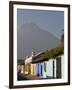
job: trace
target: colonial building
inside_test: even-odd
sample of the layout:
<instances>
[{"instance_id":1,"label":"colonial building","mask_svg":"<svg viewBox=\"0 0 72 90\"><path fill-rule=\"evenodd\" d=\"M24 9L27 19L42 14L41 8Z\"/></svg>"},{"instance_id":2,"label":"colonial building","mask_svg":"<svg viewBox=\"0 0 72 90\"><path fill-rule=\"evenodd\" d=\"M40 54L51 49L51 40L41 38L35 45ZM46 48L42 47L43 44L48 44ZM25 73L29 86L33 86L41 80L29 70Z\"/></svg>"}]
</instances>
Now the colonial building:
<instances>
[{"instance_id":1,"label":"colonial building","mask_svg":"<svg viewBox=\"0 0 72 90\"><path fill-rule=\"evenodd\" d=\"M25 64L24 60L18 59L17 62L17 72L23 74L25 71Z\"/></svg>"},{"instance_id":2,"label":"colonial building","mask_svg":"<svg viewBox=\"0 0 72 90\"><path fill-rule=\"evenodd\" d=\"M62 34L61 39L61 44L60 45L56 47L51 49L52 50L47 51L49 50L40 52L37 54L36 55L34 51L33 50L31 56L29 57L27 56L25 60L18 60L17 67L17 72L23 75L23 73L25 77L25 75L29 77L32 76L33 78L33 75L35 79L36 78L38 77L38 79L41 78L46 79L44 78L49 79L60 78L64 78L64 34Z\"/></svg>"},{"instance_id":3,"label":"colonial building","mask_svg":"<svg viewBox=\"0 0 72 90\"><path fill-rule=\"evenodd\" d=\"M18 64L17 67L18 65L17 69L19 70L16 70L22 74L27 75L37 76L36 77L51 79L56 78L63 78L64 72L64 45L62 44L54 48L52 48L52 49L48 51L49 50L42 52L41 52L37 54L36 55L33 51L32 54L29 58L28 55L25 60L18 60Z\"/></svg>"},{"instance_id":4,"label":"colonial building","mask_svg":"<svg viewBox=\"0 0 72 90\"><path fill-rule=\"evenodd\" d=\"M32 59L35 54L32 50L32 55L30 57L26 57L25 62L25 74L36 75L36 64L32 64Z\"/></svg>"},{"instance_id":5,"label":"colonial building","mask_svg":"<svg viewBox=\"0 0 72 90\"><path fill-rule=\"evenodd\" d=\"M41 77L44 78L51 78L49 79L54 78L63 78L63 74L64 76L63 72L64 68L63 70L64 64L64 56L63 52L64 54L63 50L64 52L64 48L63 44L59 45L58 47L54 48L49 51L46 51L34 56L32 59L32 63L36 64L36 75Z\"/></svg>"}]
</instances>

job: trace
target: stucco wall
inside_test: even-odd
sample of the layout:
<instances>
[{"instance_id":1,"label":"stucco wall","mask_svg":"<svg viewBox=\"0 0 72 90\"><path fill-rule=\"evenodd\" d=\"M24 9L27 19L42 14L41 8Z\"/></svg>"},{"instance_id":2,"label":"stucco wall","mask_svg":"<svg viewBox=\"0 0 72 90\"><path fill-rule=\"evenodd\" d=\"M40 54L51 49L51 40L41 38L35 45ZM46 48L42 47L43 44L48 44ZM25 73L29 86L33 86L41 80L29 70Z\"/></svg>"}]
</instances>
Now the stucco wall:
<instances>
[{"instance_id":1,"label":"stucco wall","mask_svg":"<svg viewBox=\"0 0 72 90\"><path fill-rule=\"evenodd\" d=\"M43 77L46 78L46 76L51 76L52 78L53 74L53 60L52 59L48 61L45 61L46 65L46 73L43 67ZM44 63L43 66L44 68Z\"/></svg>"},{"instance_id":2,"label":"stucco wall","mask_svg":"<svg viewBox=\"0 0 72 90\"><path fill-rule=\"evenodd\" d=\"M53 77L53 60L54 60L54 75L55 79L57 75L56 74L56 68L57 70L56 63L56 59L52 59L49 60L44 62L43 65L43 77L46 78L46 76ZM64 78L64 55L59 56L57 57L61 57L61 78ZM44 63L46 63L46 71L45 73L44 67Z\"/></svg>"}]
</instances>

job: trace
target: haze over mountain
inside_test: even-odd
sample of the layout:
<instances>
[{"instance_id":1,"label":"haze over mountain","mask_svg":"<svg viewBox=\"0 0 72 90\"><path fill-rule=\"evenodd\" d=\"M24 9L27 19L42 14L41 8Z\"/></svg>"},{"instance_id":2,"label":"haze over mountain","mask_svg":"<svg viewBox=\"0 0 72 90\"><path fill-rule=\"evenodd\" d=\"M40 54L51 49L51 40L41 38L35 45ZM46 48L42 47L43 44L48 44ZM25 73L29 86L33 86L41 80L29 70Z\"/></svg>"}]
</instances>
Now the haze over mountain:
<instances>
[{"instance_id":1,"label":"haze over mountain","mask_svg":"<svg viewBox=\"0 0 72 90\"><path fill-rule=\"evenodd\" d=\"M59 43L60 45L60 40L49 32L41 29L41 28L34 23L27 23L21 26L21 27L17 29L17 58L20 59L25 59L26 56L30 56L32 51L35 51L37 53L41 51L49 50L50 49L57 46Z\"/></svg>"}]
</instances>

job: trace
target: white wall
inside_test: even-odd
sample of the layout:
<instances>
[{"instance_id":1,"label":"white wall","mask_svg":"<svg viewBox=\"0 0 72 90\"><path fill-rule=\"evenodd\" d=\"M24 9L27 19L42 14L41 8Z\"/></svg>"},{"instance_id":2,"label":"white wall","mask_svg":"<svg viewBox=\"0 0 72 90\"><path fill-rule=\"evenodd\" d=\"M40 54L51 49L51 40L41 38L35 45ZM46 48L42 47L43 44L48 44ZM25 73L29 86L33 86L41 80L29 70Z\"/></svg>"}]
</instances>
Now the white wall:
<instances>
[{"instance_id":1,"label":"white wall","mask_svg":"<svg viewBox=\"0 0 72 90\"><path fill-rule=\"evenodd\" d=\"M53 77L53 59L49 59L51 60L47 61L46 68L46 72L47 70L46 75L49 76Z\"/></svg>"},{"instance_id":2,"label":"white wall","mask_svg":"<svg viewBox=\"0 0 72 90\"><path fill-rule=\"evenodd\" d=\"M8 88L9 80L9 2L8 1L10 0L0 0L0 90L6 90L10 89ZM36 88L22 89L25 90L37 90L44 89L42 90L46 89L45 90L51 89L49 90L55 90L53 89L58 90L65 90L63 89L67 90L65 89L70 90L72 90L72 61L71 62L71 85L69 86L60 86L54 87L56 86L50 87ZM62 3L67 4L65 3L70 4L71 4L71 17L72 15L72 0L21 0L24 1L36 1L40 2L38 1L42 2L55 3ZM72 51L72 40L71 42L71 53ZM72 16L71 18L71 25L72 23ZM71 33L71 39L72 37L72 31ZM71 26L71 31L72 29L72 24ZM72 59L72 55L71 54L71 59ZM19 90L21 90L20 88Z\"/></svg>"},{"instance_id":3,"label":"white wall","mask_svg":"<svg viewBox=\"0 0 72 90\"><path fill-rule=\"evenodd\" d=\"M30 57L25 60L25 64L32 62L32 57Z\"/></svg>"},{"instance_id":4,"label":"white wall","mask_svg":"<svg viewBox=\"0 0 72 90\"><path fill-rule=\"evenodd\" d=\"M54 61L54 77L58 77L56 76L56 69L57 69L56 62L57 60L56 59L50 59L50 60L46 61L44 63L46 63L46 72L43 70L43 77L46 78L46 76L50 76L50 77L53 77L53 61ZM61 78L63 79L64 78L64 55L60 55L59 57L61 57ZM43 64L43 65L45 65ZM44 66L43 67L44 67Z\"/></svg>"},{"instance_id":5,"label":"white wall","mask_svg":"<svg viewBox=\"0 0 72 90\"><path fill-rule=\"evenodd\" d=\"M56 68L57 70L56 63L56 59L51 59L47 61L45 61L46 65L46 73L43 69L43 77L46 78L46 76L53 77L53 60L54 62L54 77L56 77ZM62 64L63 65L61 61L61 65L62 67L60 68L63 69L62 66L63 68ZM64 70L62 70L62 71L63 71Z\"/></svg>"},{"instance_id":6,"label":"white wall","mask_svg":"<svg viewBox=\"0 0 72 90\"><path fill-rule=\"evenodd\" d=\"M62 78L64 78L64 60L65 60L63 55L60 57L62 58L61 63L62 69L61 67L62 71L61 69L62 73Z\"/></svg>"}]
</instances>

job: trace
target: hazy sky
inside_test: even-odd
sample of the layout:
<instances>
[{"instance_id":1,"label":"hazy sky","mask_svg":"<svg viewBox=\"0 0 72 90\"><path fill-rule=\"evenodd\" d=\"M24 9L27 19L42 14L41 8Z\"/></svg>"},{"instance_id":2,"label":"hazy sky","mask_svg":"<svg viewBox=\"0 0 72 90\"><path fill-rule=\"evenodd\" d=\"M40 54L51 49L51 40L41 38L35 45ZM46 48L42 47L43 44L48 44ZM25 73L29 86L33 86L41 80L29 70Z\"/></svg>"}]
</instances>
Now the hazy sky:
<instances>
[{"instance_id":1,"label":"hazy sky","mask_svg":"<svg viewBox=\"0 0 72 90\"><path fill-rule=\"evenodd\" d=\"M53 48L57 46L60 42L61 36L63 32L64 26L64 12L62 11L57 11L43 10L39 10L23 9L18 9L17 12L17 55L18 59L23 59L27 57L25 56L30 56L32 51L36 51L34 52L39 53L41 51L50 50L48 49Z\"/></svg>"},{"instance_id":2,"label":"hazy sky","mask_svg":"<svg viewBox=\"0 0 72 90\"><path fill-rule=\"evenodd\" d=\"M63 33L62 29L64 29L64 12L62 11L58 11L44 10L39 10L25 9L18 9L17 12L17 25L19 30L23 24L24 25L26 23L34 23L38 25L38 26L44 30L45 30L52 33L54 35L59 38L60 38L62 33Z\"/></svg>"}]
</instances>

